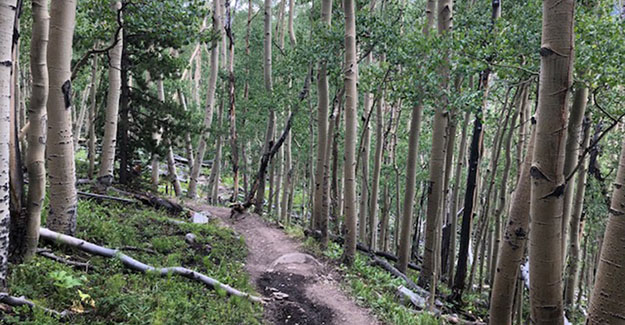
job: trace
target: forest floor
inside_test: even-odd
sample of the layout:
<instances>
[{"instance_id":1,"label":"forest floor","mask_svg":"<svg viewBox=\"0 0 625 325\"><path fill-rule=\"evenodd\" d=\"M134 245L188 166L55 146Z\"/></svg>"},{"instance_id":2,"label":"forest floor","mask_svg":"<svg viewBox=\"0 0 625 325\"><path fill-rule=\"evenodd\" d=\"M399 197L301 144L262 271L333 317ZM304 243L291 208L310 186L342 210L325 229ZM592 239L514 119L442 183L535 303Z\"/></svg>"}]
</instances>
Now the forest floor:
<instances>
[{"instance_id":1,"label":"forest floor","mask_svg":"<svg viewBox=\"0 0 625 325\"><path fill-rule=\"evenodd\" d=\"M243 236L249 251L245 267L260 293L272 299L265 309L265 320L272 324L327 324L381 324L368 309L358 306L349 295L340 289L340 276L333 266L308 255L302 244L286 235L282 230L266 221L256 214L246 214L234 219L230 219L230 209L205 205L198 203L187 203L193 210L218 218L237 233Z\"/></svg>"}]
</instances>

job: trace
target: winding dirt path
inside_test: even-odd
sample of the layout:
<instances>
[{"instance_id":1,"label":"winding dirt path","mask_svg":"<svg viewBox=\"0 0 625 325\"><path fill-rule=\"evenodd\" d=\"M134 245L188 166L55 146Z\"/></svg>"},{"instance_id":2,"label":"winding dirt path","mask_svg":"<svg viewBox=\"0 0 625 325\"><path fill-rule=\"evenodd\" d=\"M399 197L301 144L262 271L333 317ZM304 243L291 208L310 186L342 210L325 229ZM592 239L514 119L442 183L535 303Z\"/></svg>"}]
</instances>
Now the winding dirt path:
<instances>
[{"instance_id":1,"label":"winding dirt path","mask_svg":"<svg viewBox=\"0 0 625 325\"><path fill-rule=\"evenodd\" d=\"M328 325L349 324L358 325L381 324L368 310L357 305L347 294L340 290L338 280L333 267L318 261L305 253L300 243L290 238L281 230L263 220L257 214L247 214L235 220L230 219L230 209L197 204L191 206L197 211L219 218L227 225L243 236L248 247L249 253L247 259L246 268L260 293L273 299L265 310L265 320L271 324Z\"/></svg>"}]
</instances>

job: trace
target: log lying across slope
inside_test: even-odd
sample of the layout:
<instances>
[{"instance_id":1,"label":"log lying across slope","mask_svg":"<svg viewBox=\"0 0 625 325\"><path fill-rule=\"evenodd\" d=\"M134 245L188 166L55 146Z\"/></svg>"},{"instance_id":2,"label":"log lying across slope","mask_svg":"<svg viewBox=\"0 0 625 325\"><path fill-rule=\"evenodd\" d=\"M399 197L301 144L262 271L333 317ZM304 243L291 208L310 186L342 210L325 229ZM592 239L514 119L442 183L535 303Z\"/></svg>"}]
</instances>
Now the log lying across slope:
<instances>
[{"instance_id":1,"label":"log lying across slope","mask_svg":"<svg viewBox=\"0 0 625 325\"><path fill-rule=\"evenodd\" d=\"M40 228L40 237L49 240L76 248L91 254L97 255L109 258L117 258L127 267L131 269L142 273L153 272L165 277L170 273L188 278L195 281L203 283L213 289L218 289L223 290L229 295L243 297L257 303L263 303L264 299L240 291L205 275L183 267L167 267L161 268L148 265L137 260L125 254L118 250L104 247L70 236L55 232L45 228Z\"/></svg>"}]
</instances>

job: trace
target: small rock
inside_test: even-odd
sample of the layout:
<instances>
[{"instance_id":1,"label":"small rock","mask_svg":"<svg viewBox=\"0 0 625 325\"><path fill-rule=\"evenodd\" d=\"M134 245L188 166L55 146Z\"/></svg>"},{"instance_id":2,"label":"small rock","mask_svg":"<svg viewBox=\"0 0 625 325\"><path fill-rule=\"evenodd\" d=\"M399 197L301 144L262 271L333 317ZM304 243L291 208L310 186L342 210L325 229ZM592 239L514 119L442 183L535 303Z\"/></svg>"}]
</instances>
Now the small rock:
<instances>
[{"instance_id":1,"label":"small rock","mask_svg":"<svg viewBox=\"0 0 625 325\"><path fill-rule=\"evenodd\" d=\"M185 236L185 242L187 242L187 244L194 244L196 242L197 236L191 233L187 233Z\"/></svg>"}]
</instances>

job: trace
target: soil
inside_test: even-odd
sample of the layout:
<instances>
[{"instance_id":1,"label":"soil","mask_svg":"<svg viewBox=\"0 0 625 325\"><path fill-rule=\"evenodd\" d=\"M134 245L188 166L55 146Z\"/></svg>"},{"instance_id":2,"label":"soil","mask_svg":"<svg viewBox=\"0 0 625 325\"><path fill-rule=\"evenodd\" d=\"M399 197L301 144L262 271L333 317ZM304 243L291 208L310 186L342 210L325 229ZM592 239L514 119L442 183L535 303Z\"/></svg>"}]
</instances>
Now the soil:
<instances>
[{"instance_id":1,"label":"soil","mask_svg":"<svg viewBox=\"0 0 625 325\"><path fill-rule=\"evenodd\" d=\"M358 325L381 324L368 310L356 304L350 296L341 290L334 267L326 264L305 253L300 243L290 238L281 230L263 220L256 214L246 214L235 219L230 219L230 209L203 205L193 204L195 210L220 219L244 238L249 250L246 262L246 268L257 287L257 290L270 300L265 309L265 321L270 324L285 325L297 324L302 325L310 324L321 325L349 324Z\"/></svg>"}]
</instances>

